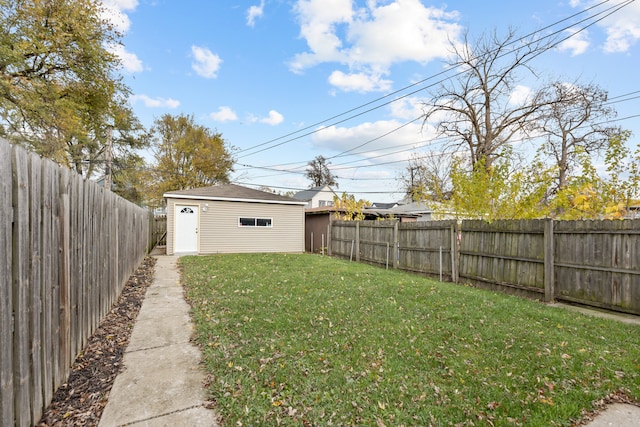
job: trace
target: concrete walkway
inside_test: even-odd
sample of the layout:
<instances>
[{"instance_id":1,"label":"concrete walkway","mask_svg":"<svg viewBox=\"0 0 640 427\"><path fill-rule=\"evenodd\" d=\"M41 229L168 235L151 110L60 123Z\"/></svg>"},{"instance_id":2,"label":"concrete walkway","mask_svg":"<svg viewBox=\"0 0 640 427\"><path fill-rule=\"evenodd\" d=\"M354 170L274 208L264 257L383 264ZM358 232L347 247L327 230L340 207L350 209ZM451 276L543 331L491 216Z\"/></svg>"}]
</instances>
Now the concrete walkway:
<instances>
[{"instance_id":1,"label":"concrete walkway","mask_svg":"<svg viewBox=\"0 0 640 427\"><path fill-rule=\"evenodd\" d=\"M177 257L161 255L157 257L153 284L148 289L123 358L124 370L117 376L98 427L131 426L157 427L162 426L218 426L216 412L205 408L206 392L203 386L204 372L200 365L201 356L198 348L191 344L190 339L193 329L189 314L190 308L185 300L176 265Z\"/></svg>"}]
</instances>

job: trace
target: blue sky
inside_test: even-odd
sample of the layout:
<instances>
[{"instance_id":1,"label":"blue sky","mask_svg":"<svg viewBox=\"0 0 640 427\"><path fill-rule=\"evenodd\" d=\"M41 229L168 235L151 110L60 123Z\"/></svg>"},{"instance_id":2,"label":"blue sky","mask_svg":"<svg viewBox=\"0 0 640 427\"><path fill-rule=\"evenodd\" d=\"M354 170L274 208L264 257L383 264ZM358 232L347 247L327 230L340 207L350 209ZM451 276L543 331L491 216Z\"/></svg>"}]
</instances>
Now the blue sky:
<instances>
[{"instance_id":1,"label":"blue sky","mask_svg":"<svg viewBox=\"0 0 640 427\"><path fill-rule=\"evenodd\" d=\"M123 33L123 46L116 49L123 62L122 73L133 94L129 101L146 127L165 113L193 115L197 123L217 131L237 150L233 182L249 186L267 186L279 191L302 190L311 186L303 174L308 162L320 155L330 159L332 172L338 177L339 189L374 202L396 201L402 198L399 178L411 156L443 150L432 133L417 121L428 92L418 83L442 71L450 40L458 41L466 31L471 38L495 31L503 35L511 26L522 36L549 26L542 34L560 30L559 36L576 33L562 45L538 57L533 64L540 75L523 80L514 96L536 88L546 80L565 80L599 84L614 99L621 127L634 131L633 146L640 137L640 117L625 119L640 113L640 102L633 98L640 89L640 2L619 0L599 1L489 1L453 0L448 3L414 0L103 0L111 19ZM623 8L598 22L578 22L617 5Z\"/></svg>"}]
</instances>

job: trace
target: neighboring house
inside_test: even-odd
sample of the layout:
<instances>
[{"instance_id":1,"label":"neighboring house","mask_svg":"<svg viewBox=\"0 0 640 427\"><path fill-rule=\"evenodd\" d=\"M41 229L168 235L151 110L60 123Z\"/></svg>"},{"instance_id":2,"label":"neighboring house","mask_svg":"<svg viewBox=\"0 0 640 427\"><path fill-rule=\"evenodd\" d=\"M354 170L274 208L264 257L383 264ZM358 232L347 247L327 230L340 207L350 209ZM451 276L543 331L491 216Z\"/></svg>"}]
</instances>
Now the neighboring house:
<instances>
[{"instance_id":1,"label":"neighboring house","mask_svg":"<svg viewBox=\"0 0 640 427\"><path fill-rule=\"evenodd\" d=\"M627 214L624 219L640 219L640 204L636 204L629 207Z\"/></svg>"},{"instance_id":2,"label":"neighboring house","mask_svg":"<svg viewBox=\"0 0 640 427\"><path fill-rule=\"evenodd\" d=\"M288 197L231 184L225 184L201 188L168 192L164 194L167 208L167 254L202 254L225 253L267 252L295 253L304 251L305 203Z\"/></svg>"},{"instance_id":3,"label":"neighboring house","mask_svg":"<svg viewBox=\"0 0 640 427\"><path fill-rule=\"evenodd\" d=\"M336 194L330 187L325 185L301 191L293 195L294 199L307 202L306 209L333 206L333 199Z\"/></svg>"},{"instance_id":4,"label":"neighboring house","mask_svg":"<svg viewBox=\"0 0 640 427\"><path fill-rule=\"evenodd\" d=\"M434 219L434 210L428 203L423 201L424 202L412 202L405 204L400 204L389 210L395 215L403 215L410 214L416 216L418 222L425 221L430 221Z\"/></svg>"},{"instance_id":5,"label":"neighboring house","mask_svg":"<svg viewBox=\"0 0 640 427\"><path fill-rule=\"evenodd\" d=\"M419 201L417 202L399 203L394 207L390 208L389 212L395 216L400 217L413 216L417 222L439 220L450 219L455 218L455 216L447 212L442 205L436 202L426 201Z\"/></svg>"},{"instance_id":6,"label":"neighboring house","mask_svg":"<svg viewBox=\"0 0 640 427\"><path fill-rule=\"evenodd\" d=\"M166 216L167 212L166 206L161 206L163 207L156 207L153 209L153 213L155 217L164 216Z\"/></svg>"}]
</instances>

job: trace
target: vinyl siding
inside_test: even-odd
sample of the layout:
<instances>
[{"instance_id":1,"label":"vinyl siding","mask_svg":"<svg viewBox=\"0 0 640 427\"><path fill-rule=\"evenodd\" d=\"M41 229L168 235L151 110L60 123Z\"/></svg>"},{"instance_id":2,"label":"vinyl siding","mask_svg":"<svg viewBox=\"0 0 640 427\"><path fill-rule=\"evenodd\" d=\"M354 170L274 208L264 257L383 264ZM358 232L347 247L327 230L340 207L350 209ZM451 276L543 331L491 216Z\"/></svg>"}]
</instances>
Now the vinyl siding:
<instances>
[{"instance_id":1,"label":"vinyl siding","mask_svg":"<svg viewBox=\"0 0 640 427\"><path fill-rule=\"evenodd\" d=\"M304 206L264 203L216 201L188 199L167 199L167 206L168 217L167 224L167 254L173 254L175 204L198 205L199 209L198 244L200 254L228 253L267 252L304 252ZM272 227L238 227L238 217L272 218ZM209 205L207 211L203 213L202 208L205 203Z\"/></svg>"}]
</instances>

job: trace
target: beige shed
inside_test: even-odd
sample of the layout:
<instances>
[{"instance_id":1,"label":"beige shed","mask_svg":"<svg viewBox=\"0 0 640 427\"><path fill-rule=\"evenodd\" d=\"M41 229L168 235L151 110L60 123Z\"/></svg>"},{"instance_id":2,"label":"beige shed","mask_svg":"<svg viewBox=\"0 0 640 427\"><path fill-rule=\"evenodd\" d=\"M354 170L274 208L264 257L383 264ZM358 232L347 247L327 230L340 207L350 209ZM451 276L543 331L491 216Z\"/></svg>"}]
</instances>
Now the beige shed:
<instances>
[{"instance_id":1,"label":"beige shed","mask_svg":"<svg viewBox=\"0 0 640 427\"><path fill-rule=\"evenodd\" d=\"M295 253L304 251L304 236L305 218L304 207L306 203L292 198L232 184L225 184L200 188L168 192L163 195L167 204L167 254L196 254L270 252Z\"/></svg>"}]
</instances>

